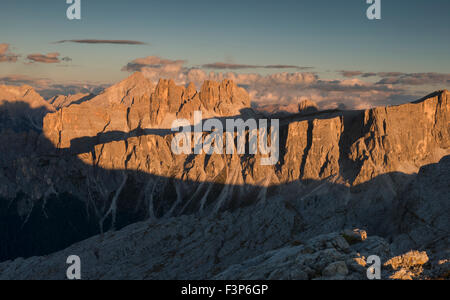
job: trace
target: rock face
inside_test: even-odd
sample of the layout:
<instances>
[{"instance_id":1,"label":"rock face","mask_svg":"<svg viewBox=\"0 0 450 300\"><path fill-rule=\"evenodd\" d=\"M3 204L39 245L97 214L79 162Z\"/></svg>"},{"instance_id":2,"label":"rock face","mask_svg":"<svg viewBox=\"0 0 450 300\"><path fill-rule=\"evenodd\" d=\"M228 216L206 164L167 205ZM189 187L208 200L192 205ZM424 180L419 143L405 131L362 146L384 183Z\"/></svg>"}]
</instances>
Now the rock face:
<instances>
[{"instance_id":1,"label":"rock face","mask_svg":"<svg viewBox=\"0 0 450 300\"><path fill-rule=\"evenodd\" d=\"M318 111L319 109L316 103L312 101L306 99L304 100L303 100L298 103L298 112L303 113L310 113Z\"/></svg>"},{"instance_id":2,"label":"rock face","mask_svg":"<svg viewBox=\"0 0 450 300\"><path fill-rule=\"evenodd\" d=\"M319 109L316 103L310 100L304 99L297 103L293 103L285 105L275 104L264 105L257 107L258 110L264 113L280 117L301 113L304 114L316 113Z\"/></svg>"},{"instance_id":3,"label":"rock face","mask_svg":"<svg viewBox=\"0 0 450 300\"><path fill-rule=\"evenodd\" d=\"M426 264L429 260L428 256L426 252L411 251L405 254L391 259L384 264L390 267L396 272L389 278L393 279L404 280L411 280L415 277L421 275L423 271L422 266Z\"/></svg>"},{"instance_id":4,"label":"rock face","mask_svg":"<svg viewBox=\"0 0 450 300\"><path fill-rule=\"evenodd\" d=\"M365 111L364 118L360 124L363 129L361 137L350 146L350 161L362 165L356 177L355 182L360 183L380 174L388 172L402 172L406 173L417 172L419 167L430 163L437 162L450 147L450 119L449 115L450 109L450 94L447 90L430 96L418 102L393 107L379 108Z\"/></svg>"},{"instance_id":5,"label":"rock face","mask_svg":"<svg viewBox=\"0 0 450 300\"><path fill-rule=\"evenodd\" d=\"M7 125L13 129L18 129L22 126L26 126L38 129L42 129L42 118L49 112L53 112L56 110L48 103L30 86L8 86L0 85L0 111L3 115L3 119L0 126L4 127Z\"/></svg>"},{"instance_id":6,"label":"rock face","mask_svg":"<svg viewBox=\"0 0 450 300\"><path fill-rule=\"evenodd\" d=\"M338 233L351 250L345 250L333 260L327 260L311 272L283 273L275 268L269 273L275 278L355 278L349 259L358 258L351 253L363 244L388 259L419 247L417 241L440 254L430 258L431 262L446 260L448 239L441 239L448 225L448 156L450 152L449 91L441 91L414 103L362 111L329 111L290 116L280 120L280 160L275 166L261 166L261 155L191 154L176 155L170 150L173 137L170 127L175 117L192 121L194 111L201 110L204 118L261 117L250 110L250 100L246 91L227 80L220 83L206 81L198 91L194 85L178 86L171 80L162 80L155 86L138 72L90 100L71 104L45 116L42 130L29 131L24 128L9 148L4 145L4 159L0 161L0 225L8 226L8 230L0 232L0 240L9 242L0 244L0 260L49 254L99 233L121 228L140 221L148 222L125 228L117 245L110 232L105 235L105 244L97 245L98 237L68 249L85 253L90 261L92 247L100 247L107 260L133 250L137 257L152 257L152 268L142 267L148 273L129 277L152 278L214 278L231 267L269 252L288 247L294 241L306 242L319 236L350 228L361 228L369 232L369 239L362 231ZM266 278L264 273L249 274L246 266L265 264L265 258L242 266L242 278ZM320 258L332 249L326 245L312 249ZM99 278L113 278L115 268L98 273ZM45 262L38 258L30 262L40 269ZM300 248L285 251L297 259ZM176 257L171 263L162 253L173 253ZM145 232L152 238L139 246ZM127 241L131 229L140 233ZM414 225L425 219L424 226ZM442 191L435 196L434 187ZM87 277L95 278L98 270ZM304 266L315 265L307 261ZM165 243L165 235L171 242ZM15 266L25 263L19 260Z\"/></svg>"},{"instance_id":7,"label":"rock face","mask_svg":"<svg viewBox=\"0 0 450 300\"><path fill-rule=\"evenodd\" d=\"M448 156L441 160L438 164L433 164L423 167L413 181L405 188L405 192L398 196L398 204L395 225L399 230L399 235L394 244L394 249L400 249L399 252L403 249L433 249L432 263L438 264L449 259L450 253L449 247L450 243L450 236L449 232L450 224L449 218L450 206L450 157ZM441 276L445 278L444 265L446 265L448 270L448 262L442 264Z\"/></svg>"},{"instance_id":8,"label":"rock face","mask_svg":"<svg viewBox=\"0 0 450 300\"><path fill-rule=\"evenodd\" d=\"M62 95L52 97L48 102L57 110L58 110L64 107L67 107L73 104L79 104L83 102L88 101L93 98L95 97L95 95L86 93L78 93L80 94L70 95L66 96Z\"/></svg>"},{"instance_id":9,"label":"rock face","mask_svg":"<svg viewBox=\"0 0 450 300\"><path fill-rule=\"evenodd\" d=\"M153 91L155 87L153 83L149 80L144 77L139 71L131 76L120 82L106 89L99 95L90 101L90 105L104 108L109 107L112 105L122 104L126 106L129 106L134 103L134 101L146 95L150 95Z\"/></svg>"}]
</instances>

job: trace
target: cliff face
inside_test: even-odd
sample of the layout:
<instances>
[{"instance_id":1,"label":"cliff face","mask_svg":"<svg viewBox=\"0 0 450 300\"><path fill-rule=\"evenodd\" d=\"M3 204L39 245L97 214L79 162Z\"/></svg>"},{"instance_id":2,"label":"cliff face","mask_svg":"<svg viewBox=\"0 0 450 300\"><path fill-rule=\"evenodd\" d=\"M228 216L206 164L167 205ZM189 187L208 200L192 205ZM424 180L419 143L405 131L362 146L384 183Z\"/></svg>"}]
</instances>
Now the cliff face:
<instances>
[{"instance_id":1,"label":"cliff face","mask_svg":"<svg viewBox=\"0 0 450 300\"><path fill-rule=\"evenodd\" d=\"M350 147L350 161L361 165L359 172L356 176L355 183L361 183L381 174L389 172L402 172L406 173L417 172L420 167L426 164L437 162L441 158L448 153L450 146L450 114L449 91L444 91L432 95L418 102L398 106L372 109L364 112L364 119L361 125L365 129L360 137Z\"/></svg>"},{"instance_id":2,"label":"cliff face","mask_svg":"<svg viewBox=\"0 0 450 300\"><path fill-rule=\"evenodd\" d=\"M0 190L0 201L14 203L7 213L13 215L19 226L34 226L46 220L53 220L49 211L59 215L58 207L69 198L75 212L67 213L66 220L76 220L84 228L86 237L99 230L122 227L137 221L149 219L153 220L187 214L210 214L280 199L302 198L298 208L303 214L295 221L299 228L310 228L306 237L330 231L330 227L361 226L375 230L380 234L389 234L394 229L381 226L386 217L394 214L394 199L422 166L437 162L444 156L450 154L449 95L447 91L438 92L415 103L363 111L329 111L306 115L293 116L280 120L280 160L275 166L261 166L261 155L205 155L175 155L171 150L172 133L169 126L176 117L192 120L194 110L202 110L204 118L242 116L259 118L250 109L250 102L247 92L230 81L205 82L198 92L193 84L186 87L176 86L172 80L161 80L155 87L139 73L107 89L103 94L78 104L74 104L44 116L42 136L34 138L25 155L19 151L10 159L3 161L4 170L16 170L13 177L9 171L0 171L0 176L6 183ZM28 249L25 255L49 252L44 249ZM336 214L344 214L346 218L336 218Z\"/></svg>"},{"instance_id":3,"label":"cliff face","mask_svg":"<svg viewBox=\"0 0 450 300\"><path fill-rule=\"evenodd\" d=\"M239 175L229 183L238 184L258 184L264 177L269 185L304 180L322 180L333 175L340 177L348 184L357 185L389 172L415 173L421 166L438 161L450 151L448 91L444 91L429 96L419 102L392 107L378 108L357 112L333 112L282 120L280 161L275 167L262 167L256 170L260 157L239 157L237 165L233 165L233 158L215 155L213 161L221 160L223 170L228 163ZM124 169L137 170L160 176L172 176L182 178L181 174L187 174L187 178L203 181L212 181L222 168L210 168L213 173L209 173L204 157L191 158L174 156L170 150L171 134L170 130L171 122L176 118L193 119L194 110L202 110L204 118L238 116L250 106L248 94L228 80L221 83L206 82L198 93L192 84L186 88L177 86L171 80L161 80L150 95L121 96L117 98L129 97L126 103L114 103L106 108L97 106L99 99L95 98L80 105L75 105L46 116L44 123L44 135L57 149L69 149L80 155L83 161L88 163L94 159L90 154L100 159L95 162L105 168L117 167L118 163ZM188 175L191 169L205 171L193 176ZM156 169L151 167L150 161L158 161ZM189 158L190 169L184 168ZM134 81L137 74L127 80ZM127 86L138 86L128 83ZM107 137L112 137L113 143ZM251 171L246 167L251 165ZM108 90L115 90L114 86Z\"/></svg>"},{"instance_id":4,"label":"cliff face","mask_svg":"<svg viewBox=\"0 0 450 300\"><path fill-rule=\"evenodd\" d=\"M87 101L95 97L95 95L86 93L78 93L80 94L70 95L66 96L62 95L52 97L48 102L57 110L63 108L63 107L67 107L73 104L79 104L85 101Z\"/></svg>"},{"instance_id":5,"label":"cliff face","mask_svg":"<svg viewBox=\"0 0 450 300\"><path fill-rule=\"evenodd\" d=\"M377 108L359 112L350 112L339 114L335 117L331 116L304 121L293 122L289 125L286 143L285 170L288 181L299 179L322 179L332 175L342 176L349 184L356 185L369 181L380 175L392 172L416 173L421 166L436 162L445 155L449 153L450 146L449 91L443 91L431 95L418 102L398 106Z\"/></svg>"}]
</instances>

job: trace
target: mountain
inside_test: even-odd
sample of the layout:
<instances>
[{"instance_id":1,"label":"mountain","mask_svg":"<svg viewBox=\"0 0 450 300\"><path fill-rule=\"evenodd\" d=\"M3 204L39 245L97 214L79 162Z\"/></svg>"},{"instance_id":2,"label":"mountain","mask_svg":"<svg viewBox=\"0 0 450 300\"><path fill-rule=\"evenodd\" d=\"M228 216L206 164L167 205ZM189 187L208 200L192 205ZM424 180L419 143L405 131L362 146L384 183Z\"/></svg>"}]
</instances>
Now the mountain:
<instances>
[{"instance_id":1,"label":"mountain","mask_svg":"<svg viewBox=\"0 0 450 300\"><path fill-rule=\"evenodd\" d=\"M297 103L291 103L286 105L278 104L271 104L259 106L256 109L262 112L273 116L277 116L282 117L294 114L302 113L304 114L309 113L313 113L319 111L319 109L316 103L309 100L306 99L302 100Z\"/></svg>"},{"instance_id":2,"label":"mountain","mask_svg":"<svg viewBox=\"0 0 450 300\"><path fill-rule=\"evenodd\" d=\"M32 87L26 85L22 86L12 86L0 85L0 100L2 104L6 101L9 102L19 102L19 101L27 103L32 109L37 109L41 107L44 107L50 111L55 111Z\"/></svg>"},{"instance_id":3,"label":"mountain","mask_svg":"<svg viewBox=\"0 0 450 300\"><path fill-rule=\"evenodd\" d=\"M194 110L201 110L204 118L262 118L251 109L249 95L230 80L220 82L206 81L198 91L194 85L178 86L171 80L161 80L155 86L138 72L95 97L54 111L52 106L45 114L41 131L23 131L19 137L9 136L17 145L1 148L5 159L0 159L0 226L8 229L0 231L0 260L46 255L68 247L79 241L92 238L67 250L86 254L90 262L92 249L117 255L129 248L136 259L122 261L129 269L135 261L150 278L227 278L227 268L239 263L242 277L247 279L246 266L257 266L279 250L281 254L304 249L282 250L298 240L305 245L316 238L333 233L333 240L345 229L362 228L371 236L367 247L374 247L385 260L429 244L428 249L435 250L445 257L443 246L431 243L448 227L448 212L445 198L448 193L448 156L450 152L449 91L440 91L408 104L357 111L324 111L294 114L280 119L279 162L273 166L261 165L263 155L233 154L175 154L170 150L174 133L169 129L174 118L192 119ZM54 262L36 258L0 265L0 279L3 270L28 266L44 270ZM351 256L353 252L343 244L345 250L317 245L312 251L338 251ZM436 185L440 196L436 198L428 187L434 187L435 175L443 176ZM114 278L114 269L99 271L103 278ZM168 262L166 253L174 253L174 265ZM413 215L419 216L425 223L417 225ZM155 258L150 262L138 259L147 255ZM105 268L110 258L106 257L99 268ZM346 256L329 264L355 258ZM56 259L67 252L63 251L52 256ZM35 112L31 105L26 103L27 111ZM438 259L429 253L430 261ZM259 257L248 264L244 261ZM137 271L136 276L146 277ZM142 238L150 232L149 239ZM421 235L419 246L417 235Z\"/></svg>"},{"instance_id":4,"label":"mountain","mask_svg":"<svg viewBox=\"0 0 450 300\"><path fill-rule=\"evenodd\" d=\"M206 82L199 93L192 93L192 100L181 103L184 88L176 87L172 81L160 81L151 96L128 106L117 104L109 109L97 109L91 105L96 99L45 116L43 135L58 149L66 149L78 155L81 160L87 164L94 162L97 166L107 169L133 170L164 177L205 182L215 182L220 179L228 184L247 186L266 186L292 183L301 180L324 180L332 176L351 186L358 185L390 172L416 173L423 165L437 162L450 151L448 91L427 97L420 102L397 106L377 108L363 111L334 111L304 116L292 117L281 120L280 141L282 147L280 161L276 166L260 166L261 156L214 155L209 158L204 154L194 156L186 155L177 156L172 154L170 146L170 125L161 126L164 118L171 114L187 118L193 116L185 113L184 107L193 103L192 109L203 109L206 115L229 116L249 108L248 95L234 95L238 88L230 82L216 83ZM225 198L232 198L235 191L231 191ZM152 128L167 129L152 132ZM235 111L226 106L229 102Z\"/></svg>"},{"instance_id":5,"label":"mountain","mask_svg":"<svg viewBox=\"0 0 450 300\"><path fill-rule=\"evenodd\" d=\"M10 86L0 85L0 114L5 118L9 118L9 121L3 120L2 125L4 126L9 124L11 128L19 129L20 125L26 126L29 128L42 128L42 119L46 113L55 111L55 109L40 96L32 87L24 85L25 86ZM19 120L25 121L20 123Z\"/></svg>"},{"instance_id":6,"label":"mountain","mask_svg":"<svg viewBox=\"0 0 450 300\"><path fill-rule=\"evenodd\" d=\"M145 95L149 95L154 91L154 86L152 82L144 77L142 73L136 72L131 76L116 84L110 87L105 89L102 93L90 101L90 104L101 107L108 107L115 104L122 104L127 106L131 105L134 101L136 97L141 97Z\"/></svg>"}]
</instances>

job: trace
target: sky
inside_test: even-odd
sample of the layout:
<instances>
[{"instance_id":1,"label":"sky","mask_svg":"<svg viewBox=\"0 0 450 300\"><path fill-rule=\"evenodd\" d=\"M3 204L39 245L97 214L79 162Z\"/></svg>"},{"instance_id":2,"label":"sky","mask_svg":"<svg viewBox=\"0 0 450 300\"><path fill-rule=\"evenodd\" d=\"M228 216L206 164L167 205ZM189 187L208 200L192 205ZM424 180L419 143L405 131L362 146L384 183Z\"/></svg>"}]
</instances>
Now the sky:
<instances>
[{"instance_id":1,"label":"sky","mask_svg":"<svg viewBox=\"0 0 450 300\"><path fill-rule=\"evenodd\" d=\"M397 104L439 89L450 88L450 0L381 0L381 20L367 20L366 11L370 5L364 0L279 0L177 1L131 0L127 1L81 0L81 20L68 20L66 16L67 0L0 0L0 83L13 84L27 83L35 86L45 94L74 92L97 88L119 81L135 71L143 71L149 78L172 77L181 84L191 81L201 84L202 80L230 77L249 90L254 101L261 103L287 103L308 97L325 107L341 104L350 107L363 107L381 104ZM127 42L105 43L118 40Z\"/></svg>"}]
</instances>

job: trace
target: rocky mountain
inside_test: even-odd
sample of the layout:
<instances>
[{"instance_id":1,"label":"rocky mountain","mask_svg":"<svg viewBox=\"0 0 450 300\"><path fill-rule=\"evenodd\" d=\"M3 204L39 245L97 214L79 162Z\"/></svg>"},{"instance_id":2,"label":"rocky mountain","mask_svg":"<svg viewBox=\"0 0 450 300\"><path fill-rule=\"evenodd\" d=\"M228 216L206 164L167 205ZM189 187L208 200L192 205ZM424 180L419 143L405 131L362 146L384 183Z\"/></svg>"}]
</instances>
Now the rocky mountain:
<instances>
[{"instance_id":1,"label":"rocky mountain","mask_svg":"<svg viewBox=\"0 0 450 300\"><path fill-rule=\"evenodd\" d=\"M178 86L171 80L162 80L155 86L139 72L96 96L58 109L47 108L41 131L23 129L19 136L8 135L14 142L2 149L4 159L0 159L0 225L7 230L0 231L0 260L49 254L73 245L68 249L52 255L51 259L35 258L24 261L20 259L0 265L0 279L18 275L13 269L43 270L39 274L53 278L63 277L54 266L68 252L79 253L88 261L98 260L98 267L87 271L87 278L114 278L117 268L130 271L120 273L129 278L230 278L232 273L241 278L305 278L343 276L354 279L362 274L350 261L374 251L386 260L413 250L425 251L433 265L428 276L438 277L445 264L437 263L448 258L448 168L450 149L449 91L441 91L409 104L358 111L324 111L291 115L280 119L279 162L274 166L260 164L263 155L233 154L175 154L170 150L174 133L169 129L174 118L193 120L193 111L201 110L204 118L263 118L251 109L247 92L230 81L216 82L206 81L198 91L194 85ZM361 228L369 233L369 241L353 247L342 242L342 230ZM282 261L294 263L300 261L312 271L291 276L280 271ZM318 262L328 251L337 257L334 261ZM24 102L25 111L36 112L36 104ZM413 277L411 268L404 267L402 272ZM9 129L0 129L3 138ZM113 259L118 259L117 266L110 265ZM29 271L23 277L34 277ZM10 120L0 119L0 125ZM310 249L308 243L316 245Z\"/></svg>"},{"instance_id":2,"label":"rocky mountain","mask_svg":"<svg viewBox=\"0 0 450 300\"><path fill-rule=\"evenodd\" d=\"M45 107L49 111L54 111L50 105L31 87L26 85L20 86L12 86L0 85L0 103L9 102L19 102L19 101L27 103L32 109L38 109L41 107Z\"/></svg>"},{"instance_id":3,"label":"rocky mountain","mask_svg":"<svg viewBox=\"0 0 450 300\"><path fill-rule=\"evenodd\" d=\"M16 130L24 126L28 128L42 129L42 120L46 113L55 111L54 107L45 101L32 87L24 85L25 86L10 86L0 85L0 113L3 119L0 126L8 126L12 129Z\"/></svg>"},{"instance_id":4,"label":"rocky mountain","mask_svg":"<svg viewBox=\"0 0 450 300\"><path fill-rule=\"evenodd\" d=\"M108 107L115 104L123 104L128 106L133 103L135 97L141 97L145 95L149 95L154 91L154 86L152 82L144 77L139 71L128 78L110 87L105 89L102 93L90 101L90 104L93 105L103 107Z\"/></svg>"}]
</instances>

